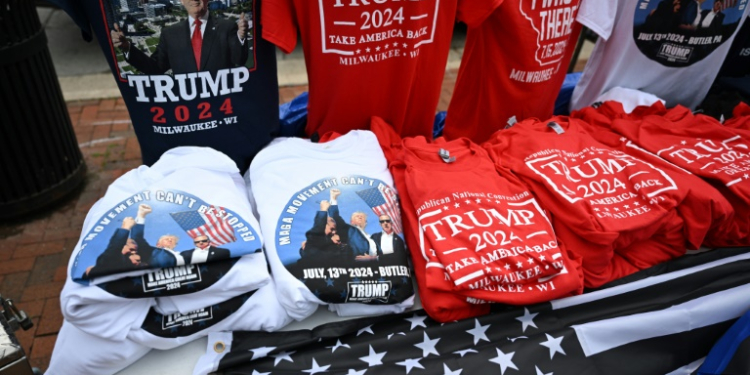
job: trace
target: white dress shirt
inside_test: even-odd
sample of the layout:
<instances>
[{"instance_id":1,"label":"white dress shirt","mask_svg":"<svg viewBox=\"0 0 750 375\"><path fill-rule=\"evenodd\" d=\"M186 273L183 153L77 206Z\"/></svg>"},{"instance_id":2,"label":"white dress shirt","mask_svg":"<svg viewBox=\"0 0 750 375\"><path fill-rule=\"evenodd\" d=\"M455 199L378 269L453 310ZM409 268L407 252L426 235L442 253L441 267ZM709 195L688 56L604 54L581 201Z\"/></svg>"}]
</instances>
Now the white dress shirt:
<instances>
[{"instance_id":1,"label":"white dress shirt","mask_svg":"<svg viewBox=\"0 0 750 375\"><path fill-rule=\"evenodd\" d=\"M381 241L380 239L381 245L381 249L383 254L390 254L394 253L393 244L393 231L389 234L385 232L382 232Z\"/></svg>"},{"instance_id":2,"label":"white dress shirt","mask_svg":"<svg viewBox=\"0 0 750 375\"><path fill-rule=\"evenodd\" d=\"M200 27L201 37L203 37L205 33L206 26L208 18L208 12L206 12L201 18L200 16L201 25ZM188 16L188 20L190 29L190 36L192 37L193 34L195 29L195 20L192 16Z\"/></svg>"},{"instance_id":3,"label":"white dress shirt","mask_svg":"<svg viewBox=\"0 0 750 375\"><path fill-rule=\"evenodd\" d=\"M176 262L176 266L181 266L185 265L185 263L184 259L180 253L174 250L166 248L162 248L166 251L172 254L175 258Z\"/></svg>"},{"instance_id":4,"label":"white dress shirt","mask_svg":"<svg viewBox=\"0 0 750 375\"><path fill-rule=\"evenodd\" d=\"M711 11L707 13L705 17L701 22L701 26L702 28L706 28L710 27L712 22L716 15L717 14L712 11Z\"/></svg>"},{"instance_id":5,"label":"white dress shirt","mask_svg":"<svg viewBox=\"0 0 750 375\"><path fill-rule=\"evenodd\" d=\"M202 249L198 247L196 247L192 254L191 263L192 264L204 263L207 262L207 258L209 253L210 246L209 246L204 249Z\"/></svg>"}]
</instances>

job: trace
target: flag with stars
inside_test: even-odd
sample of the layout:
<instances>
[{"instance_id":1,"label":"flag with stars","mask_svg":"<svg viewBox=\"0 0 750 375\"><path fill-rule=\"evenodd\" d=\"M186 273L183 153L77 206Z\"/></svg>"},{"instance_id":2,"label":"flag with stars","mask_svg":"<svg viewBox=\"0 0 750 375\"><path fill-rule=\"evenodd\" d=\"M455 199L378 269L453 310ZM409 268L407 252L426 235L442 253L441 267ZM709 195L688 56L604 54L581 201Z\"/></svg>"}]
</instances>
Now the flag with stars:
<instances>
[{"instance_id":1,"label":"flag with stars","mask_svg":"<svg viewBox=\"0 0 750 375\"><path fill-rule=\"evenodd\" d=\"M393 228L396 234L402 233L401 212L399 207L398 198L394 190L387 186L380 184L380 186L358 191L356 192L374 212L377 216L388 215L391 219Z\"/></svg>"},{"instance_id":2,"label":"flag with stars","mask_svg":"<svg viewBox=\"0 0 750 375\"><path fill-rule=\"evenodd\" d=\"M230 243L235 242L236 238L232 226L224 218L197 211L186 211L169 214L186 232L193 239L199 236L209 236L212 246L218 246ZM225 211L223 207L209 206L216 212L220 212Z\"/></svg>"},{"instance_id":3,"label":"flag with stars","mask_svg":"<svg viewBox=\"0 0 750 375\"><path fill-rule=\"evenodd\" d=\"M246 374L343 374L347 375L406 374L467 375L471 374L596 375L667 374L698 367L715 343L740 316L750 308L750 248L716 250L702 254L686 256L667 265L633 274L615 285L573 297L522 307L496 306L493 312L484 316L441 324L431 319L421 310L396 315L328 323L313 329L282 332L233 332L230 343L222 342L232 349L220 354L210 351L200 360L204 363L213 363L219 373ZM214 345L227 337L209 336L209 348Z\"/></svg>"}]
</instances>

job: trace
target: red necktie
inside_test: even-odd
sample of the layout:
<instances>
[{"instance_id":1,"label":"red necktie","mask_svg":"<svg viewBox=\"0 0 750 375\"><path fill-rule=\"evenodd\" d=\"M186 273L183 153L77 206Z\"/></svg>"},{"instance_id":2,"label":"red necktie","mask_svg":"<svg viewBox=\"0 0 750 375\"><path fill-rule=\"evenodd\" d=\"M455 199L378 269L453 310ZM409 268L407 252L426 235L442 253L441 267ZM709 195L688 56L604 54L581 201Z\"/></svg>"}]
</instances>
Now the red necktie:
<instances>
[{"instance_id":1,"label":"red necktie","mask_svg":"<svg viewBox=\"0 0 750 375\"><path fill-rule=\"evenodd\" d=\"M195 26L192 37L192 46L195 58L197 70L200 70L201 52L202 41L201 28L202 23L200 19L196 19L194 23Z\"/></svg>"}]
</instances>

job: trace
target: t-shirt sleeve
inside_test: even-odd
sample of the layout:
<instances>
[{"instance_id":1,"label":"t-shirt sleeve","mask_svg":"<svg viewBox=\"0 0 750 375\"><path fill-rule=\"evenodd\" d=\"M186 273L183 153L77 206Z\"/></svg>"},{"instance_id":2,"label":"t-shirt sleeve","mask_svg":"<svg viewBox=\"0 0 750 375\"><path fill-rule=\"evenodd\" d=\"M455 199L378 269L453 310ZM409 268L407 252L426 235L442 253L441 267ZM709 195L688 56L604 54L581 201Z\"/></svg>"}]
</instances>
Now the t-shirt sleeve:
<instances>
[{"instance_id":1,"label":"t-shirt sleeve","mask_svg":"<svg viewBox=\"0 0 750 375\"><path fill-rule=\"evenodd\" d=\"M618 1L612 0L582 0L580 6L576 20L580 23L593 31L602 38L606 40L610 37L614 27L618 5Z\"/></svg>"},{"instance_id":2,"label":"t-shirt sleeve","mask_svg":"<svg viewBox=\"0 0 750 375\"><path fill-rule=\"evenodd\" d=\"M459 0L457 7L457 20L466 23L468 27L477 27L487 19L493 12L496 8L502 4L504 0Z\"/></svg>"},{"instance_id":3,"label":"t-shirt sleeve","mask_svg":"<svg viewBox=\"0 0 750 375\"><path fill-rule=\"evenodd\" d=\"M262 3L261 24L263 29L262 34L263 38L274 44L286 53L291 53L297 42L297 29L296 18L293 0L267 0Z\"/></svg>"}]
</instances>

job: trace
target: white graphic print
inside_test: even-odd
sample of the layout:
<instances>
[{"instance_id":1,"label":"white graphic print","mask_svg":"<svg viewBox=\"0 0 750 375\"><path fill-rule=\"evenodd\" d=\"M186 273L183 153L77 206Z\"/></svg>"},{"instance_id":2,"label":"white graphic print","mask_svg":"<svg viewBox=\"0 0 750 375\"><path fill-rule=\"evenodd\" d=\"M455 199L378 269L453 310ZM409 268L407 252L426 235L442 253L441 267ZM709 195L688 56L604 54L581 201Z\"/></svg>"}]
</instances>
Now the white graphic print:
<instances>
[{"instance_id":1,"label":"white graphic print","mask_svg":"<svg viewBox=\"0 0 750 375\"><path fill-rule=\"evenodd\" d=\"M542 66L557 63L563 58L569 42L569 37L572 32L573 25L579 5L579 0L528 0L519 2L520 13L531 23L532 28L537 32L537 48L535 59Z\"/></svg>"},{"instance_id":2,"label":"white graphic print","mask_svg":"<svg viewBox=\"0 0 750 375\"><path fill-rule=\"evenodd\" d=\"M634 14L633 25L633 36L635 44L646 57L667 67L680 67L689 66L707 57L734 34L743 16L748 0L637 0Z\"/></svg>"},{"instance_id":3,"label":"white graphic print","mask_svg":"<svg viewBox=\"0 0 750 375\"><path fill-rule=\"evenodd\" d=\"M434 41L440 1L409 0L318 0L321 26L321 52L341 55L339 64L349 66L383 61L388 59L405 57L414 58L419 55L419 47Z\"/></svg>"},{"instance_id":4,"label":"white graphic print","mask_svg":"<svg viewBox=\"0 0 750 375\"><path fill-rule=\"evenodd\" d=\"M428 268L439 268L444 270L447 279L457 286L472 290L521 292L527 288L521 286L530 282L543 283L551 279L547 276L566 273L552 227L545 213L534 199L529 199L528 192L512 196L482 192L454 192L449 196L425 201L417 210L419 217L419 237L421 252ZM497 290L498 285L505 285L504 290Z\"/></svg>"},{"instance_id":5,"label":"white graphic print","mask_svg":"<svg viewBox=\"0 0 750 375\"><path fill-rule=\"evenodd\" d=\"M593 206L598 217L619 219L641 214L651 210L649 206L656 205L665 200L660 194L677 189L675 182L662 170L649 163L617 151L591 147L578 152L569 152L561 150L544 150L534 154L526 160L526 165L535 173L544 179L551 188L571 204L582 200L587 201L589 206Z\"/></svg>"},{"instance_id":6,"label":"white graphic print","mask_svg":"<svg viewBox=\"0 0 750 375\"><path fill-rule=\"evenodd\" d=\"M723 140L698 139L689 142L685 140L676 145L657 151L658 155L679 165L691 167L691 169L701 171L701 175L714 177L725 183L729 187L750 178L750 159L749 148L739 135ZM690 166L695 163L701 167Z\"/></svg>"}]
</instances>

